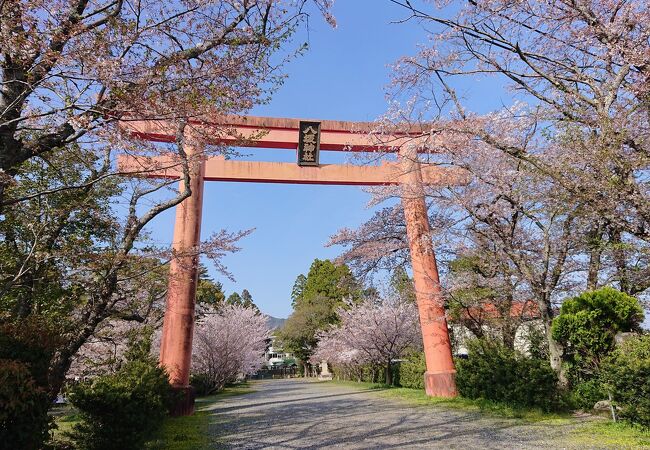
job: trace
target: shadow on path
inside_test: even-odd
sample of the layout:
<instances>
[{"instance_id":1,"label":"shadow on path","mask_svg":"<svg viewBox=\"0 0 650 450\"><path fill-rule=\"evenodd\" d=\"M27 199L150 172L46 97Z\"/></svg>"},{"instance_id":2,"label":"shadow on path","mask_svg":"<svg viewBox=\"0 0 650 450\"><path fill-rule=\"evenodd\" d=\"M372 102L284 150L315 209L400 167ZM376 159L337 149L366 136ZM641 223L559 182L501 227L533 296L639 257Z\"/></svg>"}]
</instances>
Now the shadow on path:
<instances>
[{"instance_id":1,"label":"shadow on path","mask_svg":"<svg viewBox=\"0 0 650 450\"><path fill-rule=\"evenodd\" d=\"M417 448L501 449L506 448L528 449L549 448L567 448L562 443L562 436L574 425L524 424L515 420L482 417L480 413L452 410L431 406L414 407L377 396L373 391L363 391L330 383L314 383L300 379L259 381L255 383L256 392L241 396L224 399L207 408L210 413L210 429L214 448L266 449L336 448L367 449Z\"/></svg>"}]
</instances>

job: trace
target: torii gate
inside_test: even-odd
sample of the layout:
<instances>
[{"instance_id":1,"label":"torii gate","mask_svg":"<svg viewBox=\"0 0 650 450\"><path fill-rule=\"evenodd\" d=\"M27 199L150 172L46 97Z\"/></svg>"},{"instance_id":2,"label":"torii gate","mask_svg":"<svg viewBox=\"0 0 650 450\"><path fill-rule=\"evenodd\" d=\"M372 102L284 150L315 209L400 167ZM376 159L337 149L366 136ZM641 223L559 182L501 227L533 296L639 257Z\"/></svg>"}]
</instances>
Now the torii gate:
<instances>
[{"instance_id":1,"label":"torii gate","mask_svg":"<svg viewBox=\"0 0 650 450\"><path fill-rule=\"evenodd\" d=\"M321 150L366 152L379 150L398 152L400 163L384 163L380 166L318 165L318 158L309 168L291 163L234 161L217 156L202 157L204 144L215 144L296 150L303 145L300 120L279 118L223 116L210 123L202 121L191 122L185 127L184 148L190 162L190 188L192 195L177 206L173 242L173 256L170 265L169 284L159 362L168 370L171 383L176 389L185 393L185 400L175 412L181 416L193 413L194 404L189 383L198 270L198 256L190 256L200 243L200 235L204 181L226 181L338 185L400 185L410 250L415 290L426 360L425 389L428 396L456 397L455 372L436 260L431 240L423 185L453 185L466 183L466 175L462 170L422 164L418 161L418 139L423 133L415 129L382 137L383 143L368 135L374 124L359 122L323 121L307 123L320 125L319 142ZM148 158L121 155L119 159L120 171L150 177L179 178L178 161L171 156ZM121 126L139 138L157 142L176 142L177 125L172 121L129 120L121 122Z\"/></svg>"}]
</instances>

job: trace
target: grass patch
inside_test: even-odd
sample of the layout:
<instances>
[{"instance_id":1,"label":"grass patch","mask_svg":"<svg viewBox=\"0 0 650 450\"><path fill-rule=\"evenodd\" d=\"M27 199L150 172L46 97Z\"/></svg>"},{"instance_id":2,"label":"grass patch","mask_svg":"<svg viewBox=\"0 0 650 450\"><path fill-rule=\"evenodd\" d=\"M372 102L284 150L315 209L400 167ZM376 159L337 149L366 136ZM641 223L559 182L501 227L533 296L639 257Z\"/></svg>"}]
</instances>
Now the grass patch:
<instances>
[{"instance_id":1,"label":"grass patch","mask_svg":"<svg viewBox=\"0 0 650 450\"><path fill-rule=\"evenodd\" d=\"M571 443L583 448L589 448L606 446L621 449L631 449L650 448L650 430L623 422L614 422L607 420L598 420L581 425L575 428L568 437Z\"/></svg>"},{"instance_id":2,"label":"grass patch","mask_svg":"<svg viewBox=\"0 0 650 450\"><path fill-rule=\"evenodd\" d=\"M170 417L166 418L161 428L158 432L155 438L148 443L145 448L152 450L185 450L207 448L209 443L208 438L209 413L206 411L196 411L192 416L174 417Z\"/></svg>"},{"instance_id":3,"label":"grass patch","mask_svg":"<svg viewBox=\"0 0 650 450\"><path fill-rule=\"evenodd\" d=\"M469 399L461 397L451 398L428 397L424 391L415 389L405 388L392 388L381 392L380 395L387 398L391 398L404 401L414 405L432 405L470 412L479 412L491 416L512 419L518 419L527 422L552 422L556 424L568 423L571 416L567 413L551 413L533 408L524 408L506 404L483 399Z\"/></svg>"},{"instance_id":4,"label":"grass patch","mask_svg":"<svg viewBox=\"0 0 650 450\"><path fill-rule=\"evenodd\" d=\"M76 409L70 405L57 405L50 410L49 414L54 417L55 427L51 432L52 434L52 439L57 442L67 442L67 439L64 437L64 433L71 432L74 425L81 420Z\"/></svg>"},{"instance_id":5,"label":"grass patch","mask_svg":"<svg viewBox=\"0 0 650 450\"><path fill-rule=\"evenodd\" d=\"M247 394L255 391L254 386L254 381L252 382L245 382L226 386L223 390L215 394L208 396L197 398L196 403L196 407L200 408L207 403L214 403L214 402L225 398Z\"/></svg>"},{"instance_id":6,"label":"grass patch","mask_svg":"<svg viewBox=\"0 0 650 450\"><path fill-rule=\"evenodd\" d=\"M196 411L192 416L176 417L168 417L154 439L147 444L146 448L150 450L185 450L209 448L209 433L210 413L204 409L214 403L227 398L246 394L254 391L252 383L241 383L234 385L228 386L221 391L213 395L197 398L195 403Z\"/></svg>"},{"instance_id":7,"label":"grass patch","mask_svg":"<svg viewBox=\"0 0 650 450\"><path fill-rule=\"evenodd\" d=\"M522 408L482 399L474 400L458 397L450 399L446 398L430 397L422 390L408 388L394 387L382 384L364 382L360 383L348 381L334 381L338 385L356 387L363 390L375 390L379 396L403 402L413 406L439 406L452 409L472 412L476 412L495 417L521 420L527 422L542 422L558 424L570 423L571 419L569 413L548 413L538 409Z\"/></svg>"}]
</instances>

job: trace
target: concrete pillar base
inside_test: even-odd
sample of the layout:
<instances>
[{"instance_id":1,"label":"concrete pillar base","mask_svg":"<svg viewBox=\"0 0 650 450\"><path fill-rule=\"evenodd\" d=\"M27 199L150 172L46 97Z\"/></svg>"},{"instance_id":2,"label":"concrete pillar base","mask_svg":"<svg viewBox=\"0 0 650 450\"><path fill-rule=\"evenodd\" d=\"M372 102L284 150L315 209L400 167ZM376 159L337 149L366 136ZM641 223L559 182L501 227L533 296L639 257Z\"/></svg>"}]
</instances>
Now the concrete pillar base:
<instances>
[{"instance_id":1,"label":"concrete pillar base","mask_svg":"<svg viewBox=\"0 0 650 450\"><path fill-rule=\"evenodd\" d=\"M457 396L457 392L455 382L455 378L456 370L451 371L437 372L434 373L430 372L425 372L424 376L425 390L427 395L433 397L441 397L452 398Z\"/></svg>"},{"instance_id":2,"label":"concrete pillar base","mask_svg":"<svg viewBox=\"0 0 650 450\"><path fill-rule=\"evenodd\" d=\"M172 387L174 398L173 403L170 408L169 414L174 417L183 416L188 416L194 414L195 400L195 389L191 386L174 386Z\"/></svg>"}]
</instances>

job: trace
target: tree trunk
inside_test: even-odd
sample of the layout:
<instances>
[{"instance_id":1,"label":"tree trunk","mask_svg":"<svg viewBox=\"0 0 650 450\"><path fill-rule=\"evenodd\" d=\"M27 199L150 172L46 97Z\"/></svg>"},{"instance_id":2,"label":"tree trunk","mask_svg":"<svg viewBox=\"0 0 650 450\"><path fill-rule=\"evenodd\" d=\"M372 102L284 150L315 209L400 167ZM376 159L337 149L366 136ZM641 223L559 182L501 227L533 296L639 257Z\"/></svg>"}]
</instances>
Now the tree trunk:
<instances>
[{"instance_id":1,"label":"tree trunk","mask_svg":"<svg viewBox=\"0 0 650 450\"><path fill-rule=\"evenodd\" d=\"M550 320L544 319L544 328L549 350L549 356L551 368L556 372L561 385L566 385L568 381L566 377L565 369L562 363L563 348L552 336L551 330L552 318Z\"/></svg>"},{"instance_id":2,"label":"tree trunk","mask_svg":"<svg viewBox=\"0 0 650 450\"><path fill-rule=\"evenodd\" d=\"M587 290L596 290L598 283L598 275L600 270L601 264L602 248L601 244L603 232L602 227L600 225L588 233L589 247L590 247L587 280Z\"/></svg>"},{"instance_id":3,"label":"tree trunk","mask_svg":"<svg viewBox=\"0 0 650 450\"><path fill-rule=\"evenodd\" d=\"M515 349L515 345L516 333L518 327L514 326L512 322L509 322L502 327L502 339L504 346L510 349ZM517 325L521 325L518 322Z\"/></svg>"},{"instance_id":4,"label":"tree trunk","mask_svg":"<svg viewBox=\"0 0 650 450\"><path fill-rule=\"evenodd\" d=\"M620 230L616 229L612 227L609 232L610 236L609 240L613 248L612 252L616 269L616 276L619 282L620 288L621 291L629 295L634 295L632 284L630 280L625 250L622 243Z\"/></svg>"},{"instance_id":5,"label":"tree trunk","mask_svg":"<svg viewBox=\"0 0 650 450\"><path fill-rule=\"evenodd\" d=\"M563 347L556 341L552 337L552 329L553 316L554 316L550 299L546 298L546 296L540 295L540 299L538 302L541 320L543 321L545 335L549 349L549 360L551 367L557 374L560 384L564 386L567 384L567 380L565 370L562 364Z\"/></svg>"},{"instance_id":6,"label":"tree trunk","mask_svg":"<svg viewBox=\"0 0 650 450\"><path fill-rule=\"evenodd\" d=\"M391 362L389 359L386 366L385 379L385 381L388 386L392 385L392 380Z\"/></svg>"}]
</instances>

